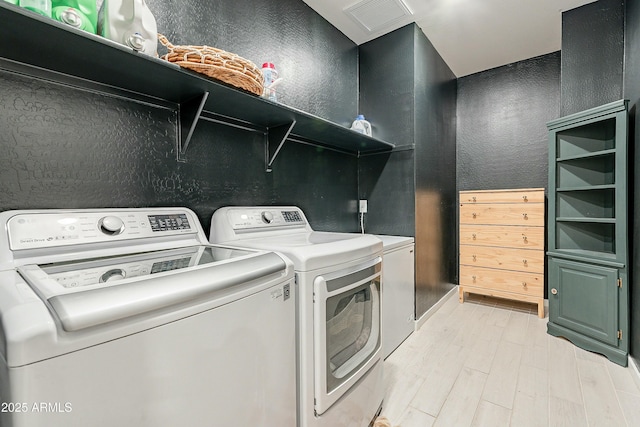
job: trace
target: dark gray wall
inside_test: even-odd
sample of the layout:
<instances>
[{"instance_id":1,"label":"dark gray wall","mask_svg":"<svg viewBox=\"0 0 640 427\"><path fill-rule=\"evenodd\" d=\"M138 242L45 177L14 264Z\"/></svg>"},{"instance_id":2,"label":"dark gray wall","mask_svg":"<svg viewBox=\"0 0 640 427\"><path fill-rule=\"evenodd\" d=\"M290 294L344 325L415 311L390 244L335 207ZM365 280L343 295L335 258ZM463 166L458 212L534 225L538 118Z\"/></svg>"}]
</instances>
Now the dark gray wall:
<instances>
[{"instance_id":1,"label":"dark gray wall","mask_svg":"<svg viewBox=\"0 0 640 427\"><path fill-rule=\"evenodd\" d=\"M629 138L630 156L632 160L630 180L631 184L630 195L632 195L631 210L629 217L632 221L631 258L631 287L630 320L631 324L630 347L630 353L636 364L640 366L640 280L636 274L640 269L640 225L638 218L640 211L640 178L636 164L640 164L640 150L636 147L640 137L640 5L640 1L626 1L625 53L624 98L629 99L630 117Z\"/></svg>"},{"instance_id":2,"label":"dark gray wall","mask_svg":"<svg viewBox=\"0 0 640 427\"><path fill-rule=\"evenodd\" d=\"M560 116L560 52L553 53L482 72L458 79L457 136L458 162L457 184L459 190L526 188L547 187L548 175L548 137L546 123Z\"/></svg>"},{"instance_id":3,"label":"dark gray wall","mask_svg":"<svg viewBox=\"0 0 640 427\"><path fill-rule=\"evenodd\" d=\"M101 207L185 206L195 210L208 233L210 215L218 207L231 204L297 204L305 210L314 228L321 230L357 231L357 220L353 203L357 195L357 157L305 145L287 143L276 160L271 174L264 171L264 143L261 135L200 121L197 126L184 163L176 162L176 112L48 83L29 78L0 72L0 149L4 154L0 159L0 210L19 208L78 208ZM349 123L357 112L357 46L299 0L183 1L177 7L174 3L149 0L148 4L156 17L159 30L177 44L208 44L234 52L257 63L268 60L275 63L284 79L279 99L290 105L337 122ZM246 10L252 10L251 19L247 19Z\"/></svg>"},{"instance_id":4,"label":"dark gray wall","mask_svg":"<svg viewBox=\"0 0 640 427\"><path fill-rule=\"evenodd\" d=\"M456 80L452 72L418 27L412 24L360 46L360 111L372 122L375 135L398 145L397 149L391 153L361 157L359 164L359 197L369 199L369 212L367 216L367 231L372 233L414 236L416 243L416 316L420 317L448 291L456 279L456 248L455 223L450 219L455 217L455 124Z\"/></svg>"},{"instance_id":5,"label":"dark gray wall","mask_svg":"<svg viewBox=\"0 0 640 427\"><path fill-rule=\"evenodd\" d=\"M456 120L457 82L454 74L419 28L415 27L414 37L415 51L415 165L416 199L416 270L418 278L416 288L416 311L419 316L424 313L442 298L458 281L457 276L457 224L455 219L457 210L456 183Z\"/></svg>"},{"instance_id":6,"label":"dark gray wall","mask_svg":"<svg viewBox=\"0 0 640 427\"><path fill-rule=\"evenodd\" d=\"M414 27L409 25L384 36L359 46L359 56L360 112L371 122L374 136L393 143L398 147L403 147L403 151L361 157L359 163L359 198L368 199L369 203L365 229L370 233L415 236L415 187L414 152L415 138L414 117L415 81L414 62ZM387 72L392 66L395 72Z\"/></svg>"},{"instance_id":7,"label":"dark gray wall","mask_svg":"<svg viewBox=\"0 0 640 427\"><path fill-rule=\"evenodd\" d=\"M600 0L562 14L562 103L561 112L562 116L581 111L621 99L623 94L624 38L624 13L623 0Z\"/></svg>"}]
</instances>

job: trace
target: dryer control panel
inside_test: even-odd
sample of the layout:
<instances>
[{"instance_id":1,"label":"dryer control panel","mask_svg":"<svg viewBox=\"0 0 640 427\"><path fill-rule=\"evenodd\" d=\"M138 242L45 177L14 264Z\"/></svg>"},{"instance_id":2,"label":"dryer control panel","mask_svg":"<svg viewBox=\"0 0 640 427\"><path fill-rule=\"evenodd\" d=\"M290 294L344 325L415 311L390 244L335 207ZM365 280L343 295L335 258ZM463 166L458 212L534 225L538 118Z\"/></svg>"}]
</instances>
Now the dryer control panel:
<instances>
[{"instance_id":1,"label":"dryer control panel","mask_svg":"<svg viewBox=\"0 0 640 427\"><path fill-rule=\"evenodd\" d=\"M260 207L262 208L231 209L227 212L228 218L231 225L234 230L262 228L270 228L288 226L305 226L307 223L301 211L293 208L284 208L282 209L276 208Z\"/></svg>"},{"instance_id":2,"label":"dryer control panel","mask_svg":"<svg viewBox=\"0 0 640 427\"><path fill-rule=\"evenodd\" d=\"M177 209L155 210L134 210L78 211L43 213L18 213L10 218L7 222L7 231L11 250L34 249L92 243L100 243L132 239L149 238L171 235L190 233L197 234L200 227L196 225L197 219L190 212Z\"/></svg>"}]
</instances>

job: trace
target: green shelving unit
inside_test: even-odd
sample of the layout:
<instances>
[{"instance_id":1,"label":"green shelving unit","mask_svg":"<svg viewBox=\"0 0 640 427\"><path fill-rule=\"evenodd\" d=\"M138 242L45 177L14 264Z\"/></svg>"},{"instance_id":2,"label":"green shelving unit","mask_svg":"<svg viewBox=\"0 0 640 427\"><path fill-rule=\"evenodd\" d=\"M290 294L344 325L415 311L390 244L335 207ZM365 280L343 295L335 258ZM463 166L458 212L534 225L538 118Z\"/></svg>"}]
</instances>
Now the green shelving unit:
<instances>
[{"instance_id":1,"label":"green shelving unit","mask_svg":"<svg viewBox=\"0 0 640 427\"><path fill-rule=\"evenodd\" d=\"M555 120L547 123L550 144L548 242L549 334L566 338L581 348L602 354L616 363L626 367L628 356L629 316L628 265L628 164L627 157L628 101L622 100Z\"/></svg>"}]
</instances>

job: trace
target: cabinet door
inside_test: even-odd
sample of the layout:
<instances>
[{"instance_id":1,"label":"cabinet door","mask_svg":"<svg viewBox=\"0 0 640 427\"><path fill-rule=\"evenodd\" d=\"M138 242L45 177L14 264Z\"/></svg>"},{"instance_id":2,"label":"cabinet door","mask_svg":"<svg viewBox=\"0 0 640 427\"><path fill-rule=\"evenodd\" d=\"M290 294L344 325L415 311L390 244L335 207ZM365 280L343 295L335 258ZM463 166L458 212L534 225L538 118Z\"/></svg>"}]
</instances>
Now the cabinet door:
<instances>
[{"instance_id":1,"label":"cabinet door","mask_svg":"<svg viewBox=\"0 0 640 427\"><path fill-rule=\"evenodd\" d=\"M618 273L617 269L583 263L567 261L551 258L549 264L549 317L551 322L610 345L618 346L618 307L619 289L617 285Z\"/></svg>"}]
</instances>

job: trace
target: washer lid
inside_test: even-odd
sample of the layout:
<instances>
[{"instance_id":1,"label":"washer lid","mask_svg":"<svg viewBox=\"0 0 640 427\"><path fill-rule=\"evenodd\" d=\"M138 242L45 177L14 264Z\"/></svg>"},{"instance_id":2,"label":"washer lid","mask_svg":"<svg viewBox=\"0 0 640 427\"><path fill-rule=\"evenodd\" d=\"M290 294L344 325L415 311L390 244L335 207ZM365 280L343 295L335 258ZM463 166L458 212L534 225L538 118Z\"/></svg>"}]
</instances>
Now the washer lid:
<instances>
[{"instance_id":1,"label":"washer lid","mask_svg":"<svg viewBox=\"0 0 640 427\"><path fill-rule=\"evenodd\" d=\"M42 265L28 265L17 269L32 288L56 315L64 330L75 331L179 304L213 298L220 291L286 270L286 263L276 254L214 246L197 246L186 248Z\"/></svg>"},{"instance_id":2,"label":"washer lid","mask_svg":"<svg viewBox=\"0 0 640 427\"><path fill-rule=\"evenodd\" d=\"M409 245L414 243L414 238L412 237L399 236L383 235L375 235L382 241L383 245L384 251L387 251L404 246Z\"/></svg>"},{"instance_id":3,"label":"washer lid","mask_svg":"<svg viewBox=\"0 0 640 427\"><path fill-rule=\"evenodd\" d=\"M245 239L226 243L246 247L281 252L292 260L297 271L308 271L337 265L355 260L380 254L382 250L382 243L379 239L372 235L352 233L324 232L307 232L250 239Z\"/></svg>"}]
</instances>

